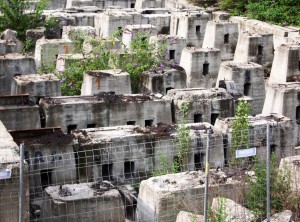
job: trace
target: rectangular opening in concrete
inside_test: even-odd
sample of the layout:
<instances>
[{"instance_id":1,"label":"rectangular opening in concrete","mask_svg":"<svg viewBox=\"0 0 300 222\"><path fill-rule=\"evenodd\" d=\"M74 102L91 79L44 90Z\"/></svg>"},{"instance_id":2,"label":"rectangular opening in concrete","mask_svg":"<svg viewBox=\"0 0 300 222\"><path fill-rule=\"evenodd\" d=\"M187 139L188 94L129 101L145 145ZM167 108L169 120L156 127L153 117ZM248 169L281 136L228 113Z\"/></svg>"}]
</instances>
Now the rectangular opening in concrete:
<instances>
[{"instance_id":1,"label":"rectangular opening in concrete","mask_svg":"<svg viewBox=\"0 0 300 222\"><path fill-rule=\"evenodd\" d=\"M271 145L270 148L271 156L274 152L275 155L276 151L276 145Z\"/></svg>"},{"instance_id":2,"label":"rectangular opening in concrete","mask_svg":"<svg viewBox=\"0 0 300 222\"><path fill-rule=\"evenodd\" d=\"M297 106L296 109L296 121L299 126L300 124L300 106Z\"/></svg>"},{"instance_id":3,"label":"rectangular opening in concrete","mask_svg":"<svg viewBox=\"0 0 300 222\"><path fill-rule=\"evenodd\" d=\"M70 134L71 132L72 131L77 129L77 124L70 124L72 125L68 125L67 128L67 133Z\"/></svg>"},{"instance_id":4,"label":"rectangular opening in concrete","mask_svg":"<svg viewBox=\"0 0 300 222\"><path fill-rule=\"evenodd\" d=\"M262 45L258 45L258 55L261 56L263 55L263 46Z\"/></svg>"},{"instance_id":5,"label":"rectangular opening in concrete","mask_svg":"<svg viewBox=\"0 0 300 222\"><path fill-rule=\"evenodd\" d=\"M169 50L169 59L171 60L175 59L175 50Z\"/></svg>"},{"instance_id":6,"label":"rectangular opening in concrete","mask_svg":"<svg viewBox=\"0 0 300 222\"><path fill-rule=\"evenodd\" d=\"M125 161L124 164L124 174L125 178L132 178L136 175L134 175L135 169L135 163L132 161Z\"/></svg>"},{"instance_id":7,"label":"rectangular opening in concrete","mask_svg":"<svg viewBox=\"0 0 300 222\"><path fill-rule=\"evenodd\" d=\"M200 31L201 27L202 26L198 25L196 27L196 35L200 35Z\"/></svg>"},{"instance_id":8,"label":"rectangular opening in concrete","mask_svg":"<svg viewBox=\"0 0 300 222\"><path fill-rule=\"evenodd\" d=\"M300 72L300 60L298 63L298 69Z\"/></svg>"},{"instance_id":9,"label":"rectangular opening in concrete","mask_svg":"<svg viewBox=\"0 0 300 222\"><path fill-rule=\"evenodd\" d=\"M123 28L122 27L118 27L118 35L121 37L123 34L123 30L122 32Z\"/></svg>"},{"instance_id":10,"label":"rectangular opening in concrete","mask_svg":"<svg viewBox=\"0 0 300 222\"><path fill-rule=\"evenodd\" d=\"M54 170L50 169L45 169L47 170L41 170L40 172L41 178L41 182L42 188L44 191L44 189L52 184L52 171Z\"/></svg>"},{"instance_id":11,"label":"rectangular opening in concrete","mask_svg":"<svg viewBox=\"0 0 300 222\"><path fill-rule=\"evenodd\" d=\"M251 83L245 83L244 86L244 94L245 96L249 96L250 93Z\"/></svg>"},{"instance_id":12,"label":"rectangular opening in concrete","mask_svg":"<svg viewBox=\"0 0 300 222\"><path fill-rule=\"evenodd\" d=\"M209 63L204 63L203 66L203 75L208 75L209 71Z\"/></svg>"},{"instance_id":13,"label":"rectangular opening in concrete","mask_svg":"<svg viewBox=\"0 0 300 222\"><path fill-rule=\"evenodd\" d=\"M178 35L179 25L179 19L177 19L176 26L176 35Z\"/></svg>"},{"instance_id":14,"label":"rectangular opening in concrete","mask_svg":"<svg viewBox=\"0 0 300 222\"><path fill-rule=\"evenodd\" d=\"M131 3L130 6L130 8L135 8L135 3Z\"/></svg>"},{"instance_id":15,"label":"rectangular opening in concrete","mask_svg":"<svg viewBox=\"0 0 300 222\"><path fill-rule=\"evenodd\" d=\"M112 172L113 164L111 163L109 164L103 164L102 167L102 176L103 180L111 180L113 179L112 175L113 177Z\"/></svg>"},{"instance_id":16,"label":"rectangular opening in concrete","mask_svg":"<svg viewBox=\"0 0 300 222\"><path fill-rule=\"evenodd\" d=\"M214 125L216 121L217 117L218 119L219 114L216 114L212 113L211 116L211 124Z\"/></svg>"},{"instance_id":17,"label":"rectangular opening in concrete","mask_svg":"<svg viewBox=\"0 0 300 222\"><path fill-rule=\"evenodd\" d=\"M166 90L166 94L167 94L169 90L173 89L175 89L171 87L167 87Z\"/></svg>"},{"instance_id":18,"label":"rectangular opening in concrete","mask_svg":"<svg viewBox=\"0 0 300 222\"><path fill-rule=\"evenodd\" d=\"M195 170L199 170L203 169L204 165L204 156L206 156L202 153L198 153L194 154L194 160Z\"/></svg>"},{"instance_id":19,"label":"rectangular opening in concrete","mask_svg":"<svg viewBox=\"0 0 300 222\"><path fill-rule=\"evenodd\" d=\"M180 165L180 160L179 156L173 156L173 171L178 172L176 171L180 171L180 167L181 163Z\"/></svg>"},{"instance_id":20,"label":"rectangular opening in concrete","mask_svg":"<svg viewBox=\"0 0 300 222\"><path fill-rule=\"evenodd\" d=\"M154 125L153 124L153 119L148 119L150 120L145 120L145 127L150 126Z\"/></svg>"},{"instance_id":21,"label":"rectangular opening in concrete","mask_svg":"<svg viewBox=\"0 0 300 222\"><path fill-rule=\"evenodd\" d=\"M225 34L224 37L224 44L229 44L229 34Z\"/></svg>"},{"instance_id":22,"label":"rectangular opening in concrete","mask_svg":"<svg viewBox=\"0 0 300 222\"><path fill-rule=\"evenodd\" d=\"M90 123L92 124L87 124L87 128L96 128L96 124L94 123Z\"/></svg>"},{"instance_id":23,"label":"rectangular opening in concrete","mask_svg":"<svg viewBox=\"0 0 300 222\"><path fill-rule=\"evenodd\" d=\"M136 123L136 121L127 121L127 125L135 125Z\"/></svg>"},{"instance_id":24,"label":"rectangular opening in concrete","mask_svg":"<svg viewBox=\"0 0 300 222\"><path fill-rule=\"evenodd\" d=\"M197 123L202 122L202 114L194 114L194 123Z\"/></svg>"}]
</instances>

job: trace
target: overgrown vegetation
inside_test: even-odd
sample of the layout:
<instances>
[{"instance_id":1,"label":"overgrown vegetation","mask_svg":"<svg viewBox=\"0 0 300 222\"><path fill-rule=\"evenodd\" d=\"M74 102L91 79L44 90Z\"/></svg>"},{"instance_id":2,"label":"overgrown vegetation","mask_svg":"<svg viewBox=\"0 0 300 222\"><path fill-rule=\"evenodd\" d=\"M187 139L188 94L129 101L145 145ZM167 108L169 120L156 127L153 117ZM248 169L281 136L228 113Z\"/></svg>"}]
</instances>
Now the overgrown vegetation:
<instances>
[{"instance_id":1,"label":"overgrown vegetation","mask_svg":"<svg viewBox=\"0 0 300 222\"><path fill-rule=\"evenodd\" d=\"M35 2L27 0L8 0L4 1L0 1L0 6L2 14L0 17L0 33L6 29L11 29L17 31L18 37L21 41L25 41L26 37L26 30L35 28L40 26L44 26L46 23L42 16L43 11L46 7L48 3L48 0L40 0Z\"/></svg>"},{"instance_id":2,"label":"overgrown vegetation","mask_svg":"<svg viewBox=\"0 0 300 222\"><path fill-rule=\"evenodd\" d=\"M241 167L245 161L246 160L236 159L235 156L236 150L241 149L245 149L249 147L249 128L250 126L248 118L251 112L251 107L246 100L240 100L238 104L237 110L234 119L232 123L232 133L230 153L230 163L231 167Z\"/></svg>"},{"instance_id":3,"label":"overgrown vegetation","mask_svg":"<svg viewBox=\"0 0 300 222\"><path fill-rule=\"evenodd\" d=\"M182 120L181 124L178 124L176 128L177 132L178 139L177 143L178 159L180 166L182 170L186 170L187 165L188 161L188 155L191 151L191 144L190 129L187 125L186 127L187 119L187 115L189 108L189 103L185 102L183 104L182 102L180 109L182 116Z\"/></svg>"},{"instance_id":4,"label":"overgrown vegetation","mask_svg":"<svg viewBox=\"0 0 300 222\"><path fill-rule=\"evenodd\" d=\"M256 19L273 23L280 25L295 25L300 26L300 1L290 0L264 0L260 1L254 0L238 0L240 1L232 0L220 0L219 5L221 9L229 11L233 15L243 15L253 19Z\"/></svg>"},{"instance_id":5,"label":"overgrown vegetation","mask_svg":"<svg viewBox=\"0 0 300 222\"><path fill-rule=\"evenodd\" d=\"M286 168L279 169L277 163L274 153L271 158L270 165L270 178L271 206L271 215L286 210L287 202L290 201L291 195L291 176L290 171ZM266 163L261 161L256 157L255 163L252 169L255 174L254 178L248 177L247 182L250 188L245 193L247 203L247 207L251 210L256 213L258 217L266 217L266 200L267 192L266 185L267 181L266 174Z\"/></svg>"},{"instance_id":6,"label":"overgrown vegetation","mask_svg":"<svg viewBox=\"0 0 300 222\"><path fill-rule=\"evenodd\" d=\"M131 80L131 85L133 93L138 93L140 84L140 74L144 71L156 66L162 64L166 53L164 46L157 46L148 42L148 36L144 34L140 33L131 42L129 49L126 49L122 52L114 50L114 47L117 41L117 36L121 36L118 30L108 41L102 40L95 41L94 39L90 39L81 32L76 33L78 37L73 35L76 48L78 52L80 52L84 41L89 41L92 45L96 46L91 53L84 55L84 59L80 61L76 61L69 65L65 71L57 76L61 79L62 94L70 96L80 94L81 86L83 79L83 73L90 70L120 69L129 73Z\"/></svg>"}]
</instances>

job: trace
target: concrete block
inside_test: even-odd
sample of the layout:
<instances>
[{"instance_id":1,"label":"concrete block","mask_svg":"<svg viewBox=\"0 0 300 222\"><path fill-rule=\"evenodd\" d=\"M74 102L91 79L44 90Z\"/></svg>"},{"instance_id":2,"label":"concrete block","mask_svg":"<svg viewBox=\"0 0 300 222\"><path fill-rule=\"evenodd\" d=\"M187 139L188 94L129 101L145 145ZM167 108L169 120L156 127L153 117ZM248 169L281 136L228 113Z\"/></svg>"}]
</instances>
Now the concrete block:
<instances>
[{"instance_id":1,"label":"concrete block","mask_svg":"<svg viewBox=\"0 0 300 222\"><path fill-rule=\"evenodd\" d=\"M83 40L87 37L94 38L96 34L95 33L96 31L94 27L90 26L64 26L63 29L62 37L66 39L69 39L73 41L77 40L77 41L81 39Z\"/></svg>"},{"instance_id":2,"label":"concrete block","mask_svg":"<svg viewBox=\"0 0 300 222\"><path fill-rule=\"evenodd\" d=\"M273 62L274 54L273 35L271 34L261 34L255 33L243 32L239 34L239 37L234 57L234 62L244 63L245 62L254 62L259 64L263 66L264 67L271 67Z\"/></svg>"},{"instance_id":3,"label":"concrete block","mask_svg":"<svg viewBox=\"0 0 300 222\"><path fill-rule=\"evenodd\" d=\"M30 100L28 95L13 95L9 96L0 96L0 119L5 126L8 130L12 130L33 129L41 127L39 111L39 107L32 102Z\"/></svg>"},{"instance_id":4,"label":"concrete block","mask_svg":"<svg viewBox=\"0 0 300 222\"><path fill-rule=\"evenodd\" d=\"M216 87L220 87L220 81L225 81L230 80L234 81L236 90L237 90L238 94L245 96L249 96L249 97L253 98L252 111L252 115L261 114L265 100L265 90L264 75L264 71L262 66L255 63L243 63L227 62L223 62L220 68Z\"/></svg>"},{"instance_id":5,"label":"concrete block","mask_svg":"<svg viewBox=\"0 0 300 222\"><path fill-rule=\"evenodd\" d=\"M117 95L113 93L100 93L99 95L95 96L58 97L44 98L40 100L40 106L46 118L46 127L61 126L64 132L67 132L76 129L86 128L92 125L93 126L102 127L109 126L126 125L128 121L135 121L137 125L145 126L146 125L154 125L160 122L171 123L171 104L170 100L150 95L149 96L136 94L134 95Z\"/></svg>"},{"instance_id":6,"label":"concrete block","mask_svg":"<svg viewBox=\"0 0 300 222\"><path fill-rule=\"evenodd\" d=\"M114 92L117 94L131 94L131 86L130 75L126 72L122 72L122 70L113 69L113 70L88 71L84 73L83 81L81 91L81 95L93 95L97 94L101 92Z\"/></svg>"},{"instance_id":7,"label":"concrete block","mask_svg":"<svg viewBox=\"0 0 300 222\"><path fill-rule=\"evenodd\" d=\"M188 48L189 47L200 47L203 45L203 41L207 23L210 19L210 15L207 13L202 11L200 12L195 12L191 11L193 12L176 12L172 13L171 17L170 34L185 38L187 43Z\"/></svg>"},{"instance_id":8,"label":"concrete block","mask_svg":"<svg viewBox=\"0 0 300 222\"><path fill-rule=\"evenodd\" d=\"M59 54L67 54L74 53L75 48L74 44L71 40L65 39L54 39L50 40L46 39L40 39L36 41L35 56L35 60L37 68L47 67L51 67L54 66L55 68L56 60Z\"/></svg>"},{"instance_id":9,"label":"concrete block","mask_svg":"<svg viewBox=\"0 0 300 222\"><path fill-rule=\"evenodd\" d=\"M30 100L31 98L34 103L38 103L39 98L46 97L57 96L61 96L61 91L59 79L54 75L52 74L46 74L42 75L36 74L28 74L30 75L14 76L12 86L12 90L11 94L29 94Z\"/></svg>"},{"instance_id":10,"label":"concrete block","mask_svg":"<svg viewBox=\"0 0 300 222\"><path fill-rule=\"evenodd\" d=\"M226 21L217 22L215 21L209 21L207 24L202 48L217 48L221 50L221 60L233 60L236 47L238 39L239 33L238 27L238 23L234 23Z\"/></svg>"},{"instance_id":11,"label":"concrete block","mask_svg":"<svg viewBox=\"0 0 300 222\"><path fill-rule=\"evenodd\" d=\"M180 211L178 215L177 214L176 222L202 222L204 221L204 217L201 215L196 215L192 213L184 211Z\"/></svg>"},{"instance_id":12,"label":"concrete block","mask_svg":"<svg viewBox=\"0 0 300 222\"><path fill-rule=\"evenodd\" d=\"M142 21L143 19L144 23L149 24L156 27L158 32L158 34L169 34L170 32L170 28L171 14L167 14L167 13L165 14L146 14L142 15Z\"/></svg>"},{"instance_id":13,"label":"concrete block","mask_svg":"<svg viewBox=\"0 0 300 222\"><path fill-rule=\"evenodd\" d=\"M180 62L180 66L184 68L186 72L187 76L187 88L196 88L201 87L208 88L215 87L217 79L221 61L221 55L219 49L207 49L197 48L191 47L193 48L187 48L183 49Z\"/></svg>"},{"instance_id":14,"label":"concrete block","mask_svg":"<svg viewBox=\"0 0 300 222\"><path fill-rule=\"evenodd\" d=\"M83 54L60 54L57 56L56 65L56 70L61 73L63 72L71 66L74 62L83 60L84 59Z\"/></svg>"},{"instance_id":15,"label":"concrete block","mask_svg":"<svg viewBox=\"0 0 300 222\"><path fill-rule=\"evenodd\" d=\"M11 86L14 74L22 74L20 75L27 74L36 73L35 63L33 57L27 55L15 54L8 54L0 56L0 95L9 95L11 92Z\"/></svg>"},{"instance_id":16,"label":"concrete block","mask_svg":"<svg viewBox=\"0 0 300 222\"><path fill-rule=\"evenodd\" d=\"M179 89L186 88L186 75L185 70L180 67L173 66L175 67L173 68L169 67L165 66L167 67L156 68L143 72L141 76L142 88L142 92L147 94L148 93L159 93L163 95L167 94L168 90L173 89Z\"/></svg>"},{"instance_id":17,"label":"concrete block","mask_svg":"<svg viewBox=\"0 0 300 222\"><path fill-rule=\"evenodd\" d=\"M189 108L186 119L187 123L208 122L213 125L218 117L232 117L234 114L234 103L233 98L225 89L219 88L214 89L192 88L185 89L175 89L169 90L167 96L172 99L173 108L174 112L173 114L175 119L173 120L177 123L180 123L182 119L182 115L180 110L182 103L186 102L189 104Z\"/></svg>"}]
</instances>

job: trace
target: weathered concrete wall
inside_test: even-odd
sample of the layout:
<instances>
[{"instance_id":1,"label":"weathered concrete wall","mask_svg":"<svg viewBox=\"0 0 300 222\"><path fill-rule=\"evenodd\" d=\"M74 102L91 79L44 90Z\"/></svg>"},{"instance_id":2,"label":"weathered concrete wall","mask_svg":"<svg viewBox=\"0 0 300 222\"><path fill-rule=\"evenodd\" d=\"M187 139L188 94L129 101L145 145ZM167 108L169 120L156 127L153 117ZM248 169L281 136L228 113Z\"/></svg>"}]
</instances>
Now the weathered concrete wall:
<instances>
[{"instance_id":1,"label":"weathered concrete wall","mask_svg":"<svg viewBox=\"0 0 300 222\"><path fill-rule=\"evenodd\" d=\"M213 21L209 21L207 24L202 48L217 48L221 50L221 59L224 60L232 60L234 57L234 55L238 39L239 33L238 27L238 23L234 23L226 21L219 22Z\"/></svg>"},{"instance_id":2,"label":"weathered concrete wall","mask_svg":"<svg viewBox=\"0 0 300 222\"><path fill-rule=\"evenodd\" d=\"M216 87L218 87L221 81L233 80L235 84L237 90L240 95L247 96L251 97L253 99L252 106L252 115L260 114L263 108L265 100L265 88L264 75L264 71L262 66L255 63L243 63L227 62L223 62L221 65L218 76Z\"/></svg>"},{"instance_id":3,"label":"weathered concrete wall","mask_svg":"<svg viewBox=\"0 0 300 222\"><path fill-rule=\"evenodd\" d=\"M158 32L158 34L169 34L170 32L170 28L171 14L167 14L168 13L164 14L146 14L142 15L142 17L143 23L147 24L151 24L151 25L156 27Z\"/></svg>"},{"instance_id":4,"label":"weathered concrete wall","mask_svg":"<svg viewBox=\"0 0 300 222\"><path fill-rule=\"evenodd\" d=\"M201 11L203 12L195 12L191 11L193 12L176 12L172 13L171 19L170 32L171 35L177 35L177 36L186 38L188 48L189 47L200 47L203 45L203 41L207 24L210 19L210 17L208 13Z\"/></svg>"},{"instance_id":5,"label":"weathered concrete wall","mask_svg":"<svg viewBox=\"0 0 300 222\"><path fill-rule=\"evenodd\" d=\"M50 39L52 40L46 39L40 39L36 41L35 56L35 60L37 68L45 67L46 68L51 68L53 65L55 68L55 63L57 58L59 54L65 54L74 53L75 47L74 48L74 44L71 40L65 39Z\"/></svg>"},{"instance_id":6,"label":"weathered concrete wall","mask_svg":"<svg viewBox=\"0 0 300 222\"><path fill-rule=\"evenodd\" d=\"M83 54L60 54L57 56L56 63L56 70L61 73L63 72L71 66L73 65L71 64L75 62L82 61L84 59Z\"/></svg>"},{"instance_id":7,"label":"weathered concrete wall","mask_svg":"<svg viewBox=\"0 0 300 222\"><path fill-rule=\"evenodd\" d=\"M299 82L300 80L300 43L295 43L297 44L292 44L280 45L282 46L276 48L275 52L274 61L272 67L270 76L269 83L278 83L295 82Z\"/></svg>"},{"instance_id":8,"label":"weathered concrete wall","mask_svg":"<svg viewBox=\"0 0 300 222\"><path fill-rule=\"evenodd\" d=\"M137 210L137 221L146 221L169 222L175 222L177 214L181 211L187 211L196 214L203 214L204 194L204 172L200 171L192 171L187 173L186 172L155 177L150 178L141 182L139 192ZM210 193L209 198L210 202L215 195L218 195L230 198L237 201L239 197L239 193L236 189L242 189L241 183L232 179L228 180L222 171L217 172L211 170L210 174L215 174L217 178L223 177L225 182L222 183L210 180L211 186L208 188ZM234 188L236 192L232 192Z\"/></svg>"},{"instance_id":9,"label":"weathered concrete wall","mask_svg":"<svg viewBox=\"0 0 300 222\"><path fill-rule=\"evenodd\" d=\"M53 222L74 221L74 222L89 221L105 222L110 221L125 221L125 212L124 205L122 201L121 195L117 189L110 189L103 185L97 183L83 183L81 184L63 185L61 189L70 194L66 196L60 195L61 190L60 190L59 186L53 186L46 188L46 192L49 196L49 200L44 205L44 209L43 209L46 218L51 218ZM55 216L59 214L59 217ZM100 186L105 188L100 188Z\"/></svg>"},{"instance_id":10,"label":"weathered concrete wall","mask_svg":"<svg viewBox=\"0 0 300 222\"><path fill-rule=\"evenodd\" d=\"M178 155L177 141L178 137L175 126L161 124L156 127L152 127L124 126L89 129L74 131L73 133L78 141L77 151L79 159L79 181L95 181L110 180L119 183L135 183L148 178L155 172L164 171L166 167L171 171L175 159ZM210 128L214 138L210 144L211 149L210 160L211 166L223 166L224 162L223 137L214 127L207 123L186 124L190 129L191 144L187 154L187 160L184 164L182 170L196 170L203 169L204 165L207 134L206 130ZM165 159L167 166L162 165L161 158ZM110 171L105 171L108 164ZM126 164L131 163L129 168Z\"/></svg>"},{"instance_id":11,"label":"weathered concrete wall","mask_svg":"<svg viewBox=\"0 0 300 222\"><path fill-rule=\"evenodd\" d=\"M0 120L0 169L3 170L7 169L11 170L11 177L6 179L0 179L0 222L17 222L19 215L18 209L19 211L19 195L18 197L19 186L20 158L18 152L19 152L19 148L11 136L7 131L7 130ZM29 222L29 195L24 195L23 213L24 222ZM24 161L24 194L28 194L29 190L28 165Z\"/></svg>"},{"instance_id":12,"label":"weathered concrete wall","mask_svg":"<svg viewBox=\"0 0 300 222\"><path fill-rule=\"evenodd\" d=\"M130 95L116 95L113 93L102 93L96 96L56 97L41 99L40 106L42 108L46 121L46 127L61 126L64 132L68 132L68 127L74 129L74 127L78 129L87 128L88 124L99 127L122 125L126 125L128 121L134 121L137 125L144 126L150 124L154 125L160 122L171 123L171 102L167 99L160 99L154 96Z\"/></svg>"},{"instance_id":13,"label":"weathered concrete wall","mask_svg":"<svg viewBox=\"0 0 300 222\"><path fill-rule=\"evenodd\" d=\"M131 86L130 75L126 72L122 72L122 70L116 69L112 69L114 70L109 70L89 71L84 73L83 81L81 89L81 95L93 95L97 94L101 92L114 92L117 94L131 94Z\"/></svg>"},{"instance_id":14,"label":"weathered concrete wall","mask_svg":"<svg viewBox=\"0 0 300 222\"><path fill-rule=\"evenodd\" d=\"M139 35L141 35L148 38L148 39L153 35L157 35L158 33L158 31L156 27L149 24L142 24L140 25L126 25L126 26L123 32L122 41L124 45L126 48L130 48L130 45L132 41L133 40Z\"/></svg>"},{"instance_id":15,"label":"weathered concrete wall","mask_svg":"<svg viewBox=\"0 0 300 222\"><path fill-rule=\"evenodd\" d=\"M249 117L249 121L251 128L249 134L249 147L257 147L257 157L261 160L266 160L266 149L267 127L268 122L271 128L270 133L270 140L271 152L274 153L279 162L282 156L291 156L295 155L294 136L294 122L290 119L286 117L279 114L263 114L253 117ZM218 119L216 122L215 127L219 130L228 135L228 140L227 155L230 159L230 152L232 133L232 122L233 118L227 118L225 119Z\"/></svg>"},{"instance_id":16,"label":"weathered concrete wall","mask_svg":"<svg viewBox=\"0 0 300 222\"><path fill-rule=\"evenodd\" d=\"M237 62L241 63L248 62L254 62L259 64L265 67L271 67L273 62L274 54L273 38L272 34L263 34L244 32L239 33L239 37L234 57L234 61Z\"/></svg>"},{"instance_id":17,"label":"weathered concrete wall","mask_svg":"<svg viewBox=\"0 0 300 222\"><path fill-rule=\"evenodd\" d=\"M0 96L0 119L8 130L15 130L40 128L41 124L40 125L40 120L39 109L37 105L34 105L34 103L29 101L28 95L17 95L15 96Z\"/></svg>"},{"instance_id":18,"label":"weathered concrete wall","mask_svg":"<svg viewBox=\"0 0 300 222\"><path fill-rule=\"evenodd\" d=\"M100 9L103 9L108 8L112 6L124 8L134 8L135 6L135 0L67 0L67 8L72 7L79 7L92 6L96 6Z\"/></svg>"},{"instance_id":19,"label":"weathered concrete wall","mask_svg":"<svg viewBox=\"0 0 300 222\"><path fill-rule=\"evenodd\" d=\"M30 74L28 75L16 76L13 78L11 95L12 94L29 94L29 96L33 101L35 103L42 97L61 96L61 89L59 80L55 75L51 74L46 74L42 75L36 74Z\"/></svg>"},{"instance_id":20,"label":"weathered concrete wall","mask_svg":"<svg viewBox=\"0 0 300 222\"><path fill-rule=\"evenodd\" d=\"M180 67L174 68L163 67L161 68L156 68L143 72L141 76L142 88L142 92L145 93L159 93L163 95L167 94L167 91L171 89L179 89L186 88L186 74L184 70Z\"/></svg>"},{"instance_id":21,"label":"weathered concrete wall","mask_svg":"<svg viewBox=\"0 0 300 222\"><path fill-rule=\"evenodd\" d=\"M96 34L96 30L94 27L90 26L65 26L63 27L62 38L67 39L69 39L73 41L77 40L77 41L81 39L83 40L88 37L93 38L95 38Z\"/></svg>"},{"instance_id":22,"label":"weathered concrete wall","mask_svg":"<svg viewBox=\"0 0 300 222\"><path fill-rule=\"evenodd\" d=\"M197 48L191 47L193 48L187 48L183 49L180 62L180 66L184 68L186 72L187 76L187 87L190 88L199 88L197 87L211 88L215 86L217 79L220 65L221 61L221 55L219 49L207 49Z\"/></svg>"},{"instance_id":23,"label":"weathered concrete wall","mask_svg":"<svg viewBox=\"0 0 300 222\"><path fill-rule=\"evenodd\" d=\"M165 6L165 0L136 0L135 8L137 9L148 8L164 8Z\"/></svg>"},{"instance_id":24,"label":"weathered concrete wall","mask_svg":"<svg viewBox=\"0 0 300 222\"><path fill-rule=\"evenodd\" d=\"M173 113L175 123L180 123L182 119L181 106L184 102L188 103L189 107L186 120L188 123L203 122L208 122L214 124L217 117L232 117L234 114L234 102L232 97L225 89L219 88L213 89L195 88L190 89L177 89L169 90L167 96L172 99Z\"/></svg>"},{"instance_id":25,"label":"weathered concrete wall","mask_svg":"<svg viewBox=\"0 0 300 222\"><path fill-rule=\"evenodd\" d=\"M169 35L159 35L155 36L151 36L149 40L150 43L155 44L157 48L166 47L166 48L168 51L166 54L166 59L170 60L174 60L179 63L181 59L181 55L182 51L186 46L186 39L182 37L175 36Z\"/></svg>"},{"instance_id":26,"label":"weathered concrete wall","mask_svg":"<svg viewBox=\"0 0 300 222\"><path fill-rule=\"evenodd\" d=\"M36 73L35 64L33 57L25 55L17 54L8 54L0 56L0 95L10 95L11 91L11 86L14 74L29 74Z\"/></svg>"}]
</instances>

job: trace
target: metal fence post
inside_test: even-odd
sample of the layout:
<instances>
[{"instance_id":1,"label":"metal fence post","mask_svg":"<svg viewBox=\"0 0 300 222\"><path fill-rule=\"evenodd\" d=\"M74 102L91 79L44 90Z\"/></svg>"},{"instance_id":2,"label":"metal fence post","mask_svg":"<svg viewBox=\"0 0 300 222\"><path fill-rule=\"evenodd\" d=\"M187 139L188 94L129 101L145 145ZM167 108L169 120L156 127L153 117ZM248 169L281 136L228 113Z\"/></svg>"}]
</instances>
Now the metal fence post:
<instances>
[{"instance_id":1,"label":"metal fence post","mask_svg":"<svg viewBox=\"0 0 300 222\"><path fill-rule=\"evenodd\" d=\"M24 145L22 142L20 145L20 171L19 186L19 222L23 222L23 214L24 196L24 186L23 182L24 164Z\"/></svg>"},{"instance_id":2,"label":"metal fence post","mask_svg":"<svg viewBox=\"0 0 300 222\"><path fill-rule=\"evenodd\" d=\"M267 157L266 164L267 170L266 174L267 172L266 178L267 176L267 182L266 186L267 192L267 207L266 211L267 215L267 222L270 222L270 126L268 122L267 127Z\"/></svg>"},{"instance_id":3,"label":"metal fence post","mask_svg":"<svg viewBox=\"0 0 300 222\"><path fill-rule=\"evenodd\" d=\"M210 135L210 129L207 129L207 136L206 153L205 170L205 186L204 203L204 222L207 222L208 220L208 216L207 218L208 212L207 214L208 208L208 196L209 178L209 153Z\"/></svg>"}]
</instances>

